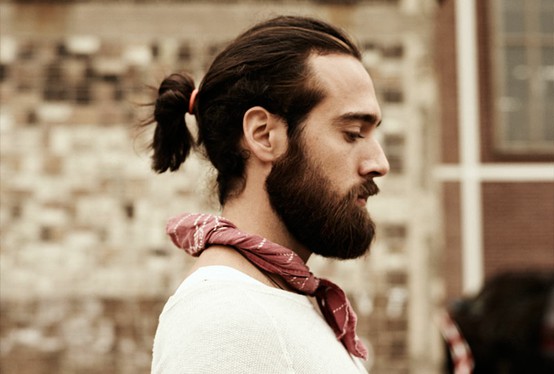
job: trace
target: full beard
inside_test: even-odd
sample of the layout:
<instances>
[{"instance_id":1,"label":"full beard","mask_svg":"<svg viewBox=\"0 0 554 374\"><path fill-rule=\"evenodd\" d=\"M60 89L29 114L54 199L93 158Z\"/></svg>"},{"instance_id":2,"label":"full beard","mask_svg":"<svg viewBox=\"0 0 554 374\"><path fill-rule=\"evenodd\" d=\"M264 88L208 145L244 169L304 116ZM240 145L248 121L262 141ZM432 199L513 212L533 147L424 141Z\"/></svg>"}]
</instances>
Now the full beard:
<instances>
[{"instance_id":1,"label":"full beard","mask_svg":"<svg viewBox=\"0 0 554 374\"><path fill-rule=\"evenodd\" d=\"M322 172L322 168L307 158L301 148L301 139L291 139L288 150L274 165L265 183L271 205L291 235L311 252L328 258L345 259L357 258L367 253L375 234L375 225L365 207L356 204L359 197L377 194L379 190L373 180L369 179L364 183L354 187L343 197L332 189L331 182Z\"/></svg>"}]
</instances>

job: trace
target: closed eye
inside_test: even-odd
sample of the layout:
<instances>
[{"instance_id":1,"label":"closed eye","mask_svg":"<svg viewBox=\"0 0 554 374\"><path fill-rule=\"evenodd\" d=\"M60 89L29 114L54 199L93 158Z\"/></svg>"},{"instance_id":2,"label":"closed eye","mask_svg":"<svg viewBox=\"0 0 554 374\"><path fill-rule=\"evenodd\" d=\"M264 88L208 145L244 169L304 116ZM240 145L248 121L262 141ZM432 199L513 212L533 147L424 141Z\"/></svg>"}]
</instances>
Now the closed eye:
<instances>
[{"instance_id":1,"label":"closed eye","mask_svg":"<svg viewBox=\"0 0 554 374\"><path fill-rule=\"evenodd\" d=\"M349 142L353 142L359 139L361 139L365 138L365 136L358 132L346 132L344 133L345 139Z\"/></svg>"}]
</instances>

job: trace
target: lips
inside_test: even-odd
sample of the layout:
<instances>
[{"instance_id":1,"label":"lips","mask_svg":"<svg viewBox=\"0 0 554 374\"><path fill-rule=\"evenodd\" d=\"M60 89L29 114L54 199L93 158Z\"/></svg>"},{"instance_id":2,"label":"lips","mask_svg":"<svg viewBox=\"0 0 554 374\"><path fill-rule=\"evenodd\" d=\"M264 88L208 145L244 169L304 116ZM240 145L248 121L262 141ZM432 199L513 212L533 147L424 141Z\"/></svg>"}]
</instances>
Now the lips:
<instances>
[{"instance_id":1,"label":"lips","mask_svg":"<svg viewBox=\"0 0 554 374\"><path fill-rule=\"evenodd\" d=\"M367 201L370 195L369 193L362 193L357 196L358 201L363 201L364 203L364 205Z\"/></svg>"},{"instance_id":2,"label":"lips","mask_svg":"<svg viewBox=\"0 0 554 374\"><path fill-rule=\"evenodd\" d=\"M366 196L358 196L357 200L357 204L361 206L365 206L367 203L367 201L368 197Z\"/></svg>"},{"instance_id":3,"label":"lips","mask_svg":"<svg viewBox=\"0 0 554 374\"><path fill-rule=\"evenodd\" d=\"M358 204L363 205L365 206L369 197L375 195L379 193L379 189L378 187L372 179L369 179L363 184L359 186L357 193L355 196L357 196L357 200Z\"/></svg>"}]
</instances>

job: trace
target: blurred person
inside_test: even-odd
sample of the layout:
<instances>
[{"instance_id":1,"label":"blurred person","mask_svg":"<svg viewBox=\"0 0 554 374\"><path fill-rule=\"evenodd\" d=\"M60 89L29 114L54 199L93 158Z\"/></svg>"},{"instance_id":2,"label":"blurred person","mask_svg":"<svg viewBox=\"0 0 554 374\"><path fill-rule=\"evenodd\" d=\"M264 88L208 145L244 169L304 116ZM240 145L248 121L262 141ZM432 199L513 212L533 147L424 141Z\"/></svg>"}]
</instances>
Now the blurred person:
<instances>
[{"instance_id":1,"label":"blurred person","mask_svg":"<svg viewBox=\"0 0 554 374\"><path fill-rule=\"evenodd\" d=\"M343 374L365 372L361 360L367 358L367 350L356 334L356 316L343 291L331 281L315 277L305 264L312 254L338 259L355 259L367 253L375 233L375 226L365 206L368 198L379 191L373 179L387 174L389 164L374 134L381 121L381 113L371 78L361 62L360 51L346 34L333 26L313 18L281 16L257 24L236 38L215 59L198 88L189 74L171 74L160 85L152 119L144 124L156 124L152 145L153 169L158 172L177 170L193 148L199 148L217 171L217 191L222 210L221 215L184 213L168 221L167 231L175 245L198 258L190 273L166 304L161 314L154 342L152 373L339 373ZM195 115L199 135L194 138L185 121L186 113Z\"/></svg>"},{"instance_id":2,"label":"blurred person","mask_svg":"<svg viewBox=\"0 0 554 374\"><path fill-rule=\"evenodd\" d=\"M442 330L447 349L445 372L459 374L463 373L484 374L517 374L522 373L545 374L554 373L554 272L505 272L497 275L488 280L479 294L474 297L459 300L454 303L443 321Z\"/></svg>"}]
</instances>

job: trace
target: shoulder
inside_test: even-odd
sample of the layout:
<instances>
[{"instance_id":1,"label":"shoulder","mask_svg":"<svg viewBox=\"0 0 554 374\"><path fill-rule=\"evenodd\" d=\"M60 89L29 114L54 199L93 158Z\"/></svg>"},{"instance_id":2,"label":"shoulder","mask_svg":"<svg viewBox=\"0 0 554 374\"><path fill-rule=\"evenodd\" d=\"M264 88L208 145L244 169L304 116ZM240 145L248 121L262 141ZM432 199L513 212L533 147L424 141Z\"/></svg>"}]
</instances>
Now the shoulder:
<instances>
[{"instance_id":1,"label":"shoulder","mask_svg":"<svg viewBox=\"0 0 554 374\"><path fill-rule=\"evenodd\" d=\"M275 300L271 301L271 294L264 295L264 286L233 280L216 280L196 282L188 287L181 288L169 300L161 315L155 339L153 368L153 372L188 372L199 373L222 372L231 373L248 372L245 368L252 368L252 372L287 373L290 368L290 358L280 330L274 320L274 315L277 311L269 307ZM276 371L261 367L270 364ZM165 370L154 370L156 368L165 368Z\"/></svg>"},{"instance_id":2,"label":"shoulder","mask_svg":"<svg viewBox=\"0 0 554 374\"><path fill-rule=\"evenodd\" d=\"M264 285L252 283L248 280L226 279L222 278L204 279L197 277L191 277L188 283L184 283L168 301L160 317L160 323L164 320L168 320L178 325L184 324L195 329L202 329L215 328L223 322L233 320L238 324L242 319L249 321L254 316L259 316L264 302L263 297ZM215 323L193 325L197 321L211 321Z\"/></svg>"},{"instance_id":3,"label":"shoulder","mask_svg":"<svg viewBox=\"0 0 554 374\"><path fill-rule=\"evenodd\" d=\"M208 248L210 249L202 252L192 269L193 274L194 273L204 269L218 267L232 268L257 280L263 283L268 284L265 276L260 272L261 271L235 249L229 246L213 245Z\"/></svg>"},{"instance_id":4,"label":"shoulder","mask_svg":"<svg viewBox=\"0 0 554 374\"><path fill-rule=\"evenodd\" d=\"M271 322L278 316L282 316L290 307L291 303L310 308L310 304L306 297L266 286L255 279L235 269L224 266L211 266L197 271L187 278L169 299L164 308L160 317L160 324L170 324L174 326L184 325L188 328L196 330L207 329L215 329L229 324L236 328L239 324L245 324L248 330L275 328Z\"/></svg>"}]
</instances>

